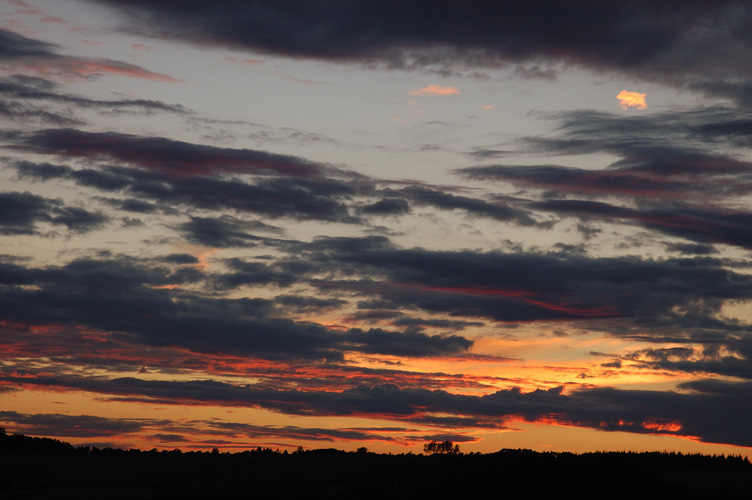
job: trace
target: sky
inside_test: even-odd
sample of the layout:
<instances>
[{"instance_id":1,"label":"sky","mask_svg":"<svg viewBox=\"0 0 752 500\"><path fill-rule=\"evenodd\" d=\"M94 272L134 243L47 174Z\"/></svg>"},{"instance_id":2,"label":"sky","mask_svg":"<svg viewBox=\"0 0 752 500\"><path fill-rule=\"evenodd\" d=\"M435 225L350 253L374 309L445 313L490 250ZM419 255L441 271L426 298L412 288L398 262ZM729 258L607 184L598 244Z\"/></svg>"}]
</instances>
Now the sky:
<instances>
[{"instance_id":1,"label":"sky","mask_svg":"<svg viewBox=\"0 0 752 500\"><path fill-rule=\"evenodd\" d=\"M652 450L746 455L752 450L752 27L752 6L743 1L381 0L0 0L0 425L9 432L57 438L76 444L140 449L360 448L389 453L421 452L425 442L451 440L467 453L522 447L540 451Z\"/></svg>"}]
</instances>

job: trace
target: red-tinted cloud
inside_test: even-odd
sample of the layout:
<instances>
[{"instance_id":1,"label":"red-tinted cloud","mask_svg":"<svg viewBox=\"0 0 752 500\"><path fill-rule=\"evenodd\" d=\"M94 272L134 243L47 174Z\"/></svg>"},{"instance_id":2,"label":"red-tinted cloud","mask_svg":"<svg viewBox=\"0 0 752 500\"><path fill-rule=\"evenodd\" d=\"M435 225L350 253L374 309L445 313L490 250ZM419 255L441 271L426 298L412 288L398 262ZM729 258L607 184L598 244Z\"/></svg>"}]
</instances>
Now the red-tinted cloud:
<instances>
[{"instance_id":1,"label":"red-tinted cloud","mask_svg":"<svg viewBox=\"0 0 752 500\"><path fill-rule=\"evenodd\" d=\"M542 300L536 297L534 292L522 290L514 290L477 286L468 286L458 285L456 286L435 286L423 287L424 290L446 292L456 294L463 294L487 297L497 297L512 298L520 300L528 304L541 307L548 310L562 313L568 317L576 317L591 318L619 316L623 313L613 306L591 307L584 307L583 305L563 303L559 304ZM400 286L413 286L401 284Z\"/></svg>"},{"instance_id":2,"label":"red-tinted cloud","mask_svg":"<svg viewBox=\"0 0 752 500\"><path fill-rule=\"evenodd\" d=\"M135 166L179 176L206 175L227 172L261 175L284 175L306 177L316 176L324 171L324 167L297 157L246 149L233 149L201 145L157 137L146 137L110 132L88 132L72 129L48 129L29 134L19 141L16 147L38 153L107 160L115 160Z\"/></svg>"}]
</instances>

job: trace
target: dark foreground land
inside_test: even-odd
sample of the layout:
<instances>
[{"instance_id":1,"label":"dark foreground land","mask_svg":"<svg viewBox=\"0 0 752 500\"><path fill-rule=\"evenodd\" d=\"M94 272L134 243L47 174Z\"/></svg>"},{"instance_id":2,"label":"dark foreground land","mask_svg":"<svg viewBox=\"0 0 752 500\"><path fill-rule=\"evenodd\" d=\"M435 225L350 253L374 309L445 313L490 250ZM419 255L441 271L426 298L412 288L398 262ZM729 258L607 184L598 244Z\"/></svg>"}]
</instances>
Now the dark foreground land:
<instances>
[{"instance_id":1,"label":"dark foreground land","mask_svg":"<svg viewBox=\"0 0 752 500\"><path fill-rule=\"evenodd\" d=\"M528 450L504 450L488 454L448 455L387 455L321 450L284 454L263 450L232 454L74 448L58 441L20 436L1 436L0 441L0 499L80 498L133 499L203 498L347 498L351 499L390 498L491 498L495 499L574 498L752 499L752 463L741 457L690 455L668 453L539 453Z\"/></svg>"}]
</instances>

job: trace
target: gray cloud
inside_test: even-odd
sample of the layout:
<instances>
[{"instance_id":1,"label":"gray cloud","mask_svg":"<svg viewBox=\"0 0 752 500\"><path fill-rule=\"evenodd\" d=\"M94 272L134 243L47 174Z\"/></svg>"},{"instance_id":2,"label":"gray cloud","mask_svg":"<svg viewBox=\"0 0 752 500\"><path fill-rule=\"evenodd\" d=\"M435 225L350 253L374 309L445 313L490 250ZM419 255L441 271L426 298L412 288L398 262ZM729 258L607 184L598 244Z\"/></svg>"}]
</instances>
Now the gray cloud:
<instances>
[{"instance_id":1,"label":"gray cloud","mask_svg":"<svg viewBox=\"0 0 752 500\"><path fill-rule=\"evenodd\" d=\"M351 2L344 0L325 0L302 8L299 4L260 0L245 5L227 0L213 3L211 8L199 2L155 1L91 0L117 8L126 15L124 23L136 32L202 45L208 43L292 57L350 63L373 64L402 69L418 69L448 74L485 67L516 66L523 77L551 77L550 69L539 68L542 62L571 64L619 72L650 81L658 81L719 96L737 98L740 103L749 102L748 86L737 83L751 77L744 63L750 56L748 28L752 14L746 3L736 0L726 0L710 3L697 0L682 2L637 0L628 4L590 0L574 4L548 0L537 0L515 5L487 0L474 0L460 4L449 1L415 1L407 5L396 0Z\"/></svg>"},{"instance_id":2,"label":"gray cloud","mask_svg":"<svg viewBox=\"0 0 752 500\"><path fill-rule=\"evenodd\" d=\"M74 261L62 267L28 269L12 264L4 264L0 269L0 282L6 285L0 292L4 306L0 306L0 318L16 324L39 322L60 326L84 325L141 345L162 346L180 345L200 353L242 353L270 359L323 359L341 362L344 353L350 351L411 356L436 356L466 352L473 343L462 337L354 329L339 333L313 322L299 322L273 316L273 302L263 299L232 299L212 298L181 290L171 291L169 287L199 282L206 277L192 267L174 269L124 257L103 260L85 259ZM294 278L283 273L271 273L261 267L239 261L231 261L233 283L289 284ZM26 290L17 285L35 285Z\"/></svg>"},{"instance_id":3,"label":"gray cloud","mask_svg":"<svg viewBox=\"0 0 752 500\"><path fill-rule=\"evenodd\" d=\"M266 175L273 174L306 177L314 177L323 173L324 167L293 156L273 154L255 150L223 148L196 144L159 137L145 137L113 132L86 132L74 129L47 129L28 133L17 132L6 136L13 139L15 149L44 154L64 155L71 157L112 160L154 171L172 175L187 176L226 172Z\"/></svg>"},{"instance_id":4,"label":"gray cloud","mask_svg":"<svg viewBox=\"0 0 752 500\"><path fill-rule=\"evenodd\" d=\"M58 92L58 84L42 78L18 75L14 75L0 80L0 114L7 118L28 123L31 120L63 127L80 126L86 122L77 116L75 110L90 109L104 113L137 113L145 114L161 112L178 113L188 113L187 109L179 105L169 105L160 101L139 99L98 100Z\"/></svg>"},{"instance_id":5,"label":"gray cloud","mask_svg":"<svg viewBox=\"0 0 752 500\"><path fill-rule=\"evenodd\" d=\"M28 192L5 192L0 194L0 234L10 235L37 234L39 230L37 224L46 222L54 225L65 226L70 231L76 233L85 233L99 228L109 221L109 217L99 212L92 212L79 207L65 206L62 201L47 198L35 195Z\"/></svg>"},{"instance_id":6,"label":"gray cloud","mask_svg":"<svg viewBox=\"0 0 752 500\"><path fill-rule=\"evenodd\" d=\"M351 215L347 201L358 193L360 180L353 182L324 177L305 178L268 176L266 171L252 178L218 178L205 172L184 176L133 168L105 166L98 169L91 168L75 169L63 165L39 164L21 161L16 164L20 177L48 181L52 179L70 179L79 185L113 193L120 192L129 198L124 200L111 199L106 201L123 210L145 213L176 208L198 208L210 210L232 210L259 214L270 217L285 217L302 220L323 220L351 223L362 222L359 217ZM181 229L194 241L204 244L216 239L218 246L247 245L242 230L225 220L214 232L208 226L209 218L194 217L191 221L181 225ZM172 163L166 151L164 156L156 155L149 161ZM231 238L228 231L235 234Z\"/></svg>"}]
</instances>

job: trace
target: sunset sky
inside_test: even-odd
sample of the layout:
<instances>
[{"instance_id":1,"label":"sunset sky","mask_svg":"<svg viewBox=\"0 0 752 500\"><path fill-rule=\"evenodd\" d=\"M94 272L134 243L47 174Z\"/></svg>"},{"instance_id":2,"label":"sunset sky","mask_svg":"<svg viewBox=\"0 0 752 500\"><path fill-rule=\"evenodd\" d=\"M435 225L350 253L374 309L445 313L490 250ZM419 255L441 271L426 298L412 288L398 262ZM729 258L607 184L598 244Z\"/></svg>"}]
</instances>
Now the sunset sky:
<instances>
[{"instance_id":1,"label":"sunset sky","mask_svg":"<svg viewBox=\"0 0 752 500\"><path fill-rule=\"evenodd\" d=\"M524 447L539 451L654 450L752 455L752 6L746 1L462 0L0 0L0 426L14 433L52 437L76 444L149 449L360 448L389 453L418 452L430 440L452 440L465 452Z\"/></svg>"}]
</instances>

